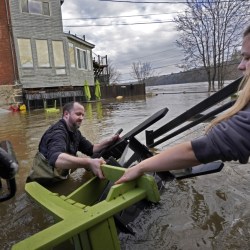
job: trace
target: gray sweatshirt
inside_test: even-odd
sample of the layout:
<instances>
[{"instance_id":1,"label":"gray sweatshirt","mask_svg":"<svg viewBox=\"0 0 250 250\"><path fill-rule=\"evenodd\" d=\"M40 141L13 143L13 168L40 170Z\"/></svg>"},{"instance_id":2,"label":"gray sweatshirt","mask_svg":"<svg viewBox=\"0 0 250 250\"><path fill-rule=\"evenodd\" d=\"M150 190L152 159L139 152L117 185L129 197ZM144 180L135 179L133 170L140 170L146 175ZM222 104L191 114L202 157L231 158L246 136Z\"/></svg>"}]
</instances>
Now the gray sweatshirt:
<instances>
[{"instance_id":1,"label":"gray sweatshirt","mask_svg":"<svg viewBox=\"0 0 250 250\"><path fill-rule=\"evenodd\" d=\"M206 163L218 160L227 161L237 160L241 163L247 163L250 155L250 104L248 104L245 109L242 110L226 121L224 121L215 126L209 133L197 139L191 141L192 147L194 151L196 158L202 163Z\"/></svg>"}]
</instances>

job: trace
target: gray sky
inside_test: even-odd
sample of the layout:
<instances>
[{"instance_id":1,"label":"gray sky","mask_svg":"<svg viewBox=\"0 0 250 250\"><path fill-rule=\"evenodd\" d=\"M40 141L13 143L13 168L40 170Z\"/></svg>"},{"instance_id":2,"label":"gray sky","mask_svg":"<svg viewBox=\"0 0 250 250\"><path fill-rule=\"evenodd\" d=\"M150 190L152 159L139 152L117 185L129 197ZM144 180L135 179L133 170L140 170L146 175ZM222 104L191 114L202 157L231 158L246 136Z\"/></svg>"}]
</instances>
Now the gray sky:
<instances>
[{"instance_id":1,"label":"gray sky","mask_svg":"<svg viewBox=\"0 0 250 250\"><path fill-rule=\"evenodd\" d=\"M179 13L183 13L185 5L176 0L164 1L150 1L155 3L132 3L94 0L64 0L62 7L62 15L65 32L70 32L80 37L85 36L85 40L95 45L94 55L107 56L109 61L111 61L115 69L121 73L121 82L134 80L130 75L132 63L140 60L142 62L149 62L154 70L156 75L161 75L179 72L181 70L177 66L183 58L183 54L176 45L176 41L178 34L172 21L173 17ZM136 2L151 2L146 0ZM148 23L146 24L135 24L137 23Z\"/></svg>"}]
</instances>

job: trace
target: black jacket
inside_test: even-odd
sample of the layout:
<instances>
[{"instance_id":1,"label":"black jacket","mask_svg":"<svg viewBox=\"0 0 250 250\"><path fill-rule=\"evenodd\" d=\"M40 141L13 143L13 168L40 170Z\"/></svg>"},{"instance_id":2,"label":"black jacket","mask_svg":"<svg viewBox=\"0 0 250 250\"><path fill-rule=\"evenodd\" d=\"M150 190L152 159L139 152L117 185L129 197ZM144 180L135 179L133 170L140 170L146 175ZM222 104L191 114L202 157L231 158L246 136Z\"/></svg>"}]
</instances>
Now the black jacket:
<instances>
[{"instance_id":1,"label":"black jacket","mask_svg":"<svg viewBox=\"0 0 250 250\"><path fill-rule=\"evenodd\" d=\"M55 163L60 153L67 153L76 156L77 150L89 156L93 156L93 144L84 137L82 135L80 131L72 132L68 130L66 123L63 118L55 124L50 127L43 135L39 144L39 152L43 154L48 161L51 166L55 167Z\"/></svg>"}]
</instances>

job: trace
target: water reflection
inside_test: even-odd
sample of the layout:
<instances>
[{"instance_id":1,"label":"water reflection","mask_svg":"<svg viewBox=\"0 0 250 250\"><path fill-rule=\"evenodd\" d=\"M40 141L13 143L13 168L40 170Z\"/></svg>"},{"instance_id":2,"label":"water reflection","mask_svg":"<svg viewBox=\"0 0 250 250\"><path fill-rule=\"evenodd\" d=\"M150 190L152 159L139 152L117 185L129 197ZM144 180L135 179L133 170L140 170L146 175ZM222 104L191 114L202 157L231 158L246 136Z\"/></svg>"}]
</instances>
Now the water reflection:
<instances>
[{"instance_id":1,"label":"water reflection","mask_svg":"<svg viewBox=\"0 0 250 250\"><path fill-rule=\"evenodd\" d=\"M173 181L165 184L165 188L161 192L161 202L145 210L131 225L136 233L135 236L123 234L119 235L121 242L121 248L126 250L157 249L248 249L250 244L250 206L249 202L250 196L249 182L250 178L250 171L248 167L232 163L225 166L221 173L179 181ZM61 113L47 113L42 110L36 110L25 113L8 113L0 114L0 140L10 140L13 145L20 167L16 180L18 188L16 197L0 205L0 233L1 237L0 249L9 249L15 243L47 227L53 223L53 218L31 200L24 192L24 185L41 137L44 131L61 117ZM85 119L80 130L91 142L97 142L115 133L119 128L123 128L125 133L165 106L170 110L165 117L149 128L156 129L202 100L208 95L204 90L208 87L197 83L188 85L179 85L159 86L147 88L147 97L125 98L121 100L116 99L84 104L86 111ZM71 179L62 184L54 187L54 191L67 195L89 177L80 170L76 170ZM186 140L200 135L204 130L205 125L201 124L198 128L191 129L182 135L158 146L155 150L159 150L181 140ZM137 137L140 141L145 142L145 135L143 131ZM201 93L187 93L188 91L195 92L198 88ZM180 92L177 94L170 94L174 92Z\"/></svg>"}]
</instances>

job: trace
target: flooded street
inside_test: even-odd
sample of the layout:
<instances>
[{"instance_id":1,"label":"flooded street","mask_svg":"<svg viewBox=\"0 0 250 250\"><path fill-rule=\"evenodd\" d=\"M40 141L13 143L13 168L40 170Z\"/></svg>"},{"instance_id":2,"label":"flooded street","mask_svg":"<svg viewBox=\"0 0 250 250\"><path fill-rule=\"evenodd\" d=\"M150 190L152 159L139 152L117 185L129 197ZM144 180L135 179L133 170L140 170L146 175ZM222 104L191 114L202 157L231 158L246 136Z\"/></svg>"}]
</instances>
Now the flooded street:
<instances>
[{"instance_id":1,"label":"flooded street","mask_svg":"<svg viewBox=\"0 0 250 250\"><path fill-rule=\"evenodd\" d=\"M219 250L249 249L250 243L250 172L249 165L240 165L236 163L227 163L220 173L177 181L167 182L164 190L161 191L161 202L145 210L131 225L136 234L132 235L124 234L119 235L122 249L127 250L179 249L192 250L221 249ZM19 112L13 113L0 113L0 141L8 139L12 143L20 168L16 177L17 187L17 192L15 197L8 201L0 203L0 250L10 250L12 245L49 226L54 222L53 218L29 198L24 191L25 182L27 177L42 134L47 128L61 117L61 113L46 113L42 110L34 110L26 113ZM114 99L84 104L86 112L84 122L80 129L83 135L95 143L114 134L118 129L123 128L123 135L165 106L170 110L165 117L148 129L156 129L199 102L208 97L206 84L194 83L196 84L184 84L147 87L147 97L126 98L119 100ZM175 143L193 138L203 133L205 124L201 124L196 127L156 147L159 151ZM83 183L83 171L78 169L64 185L59 186L58 192L66 195ZM135 137L145 144L145 133L143 132Z\"/></svg>"}]
</instances>

